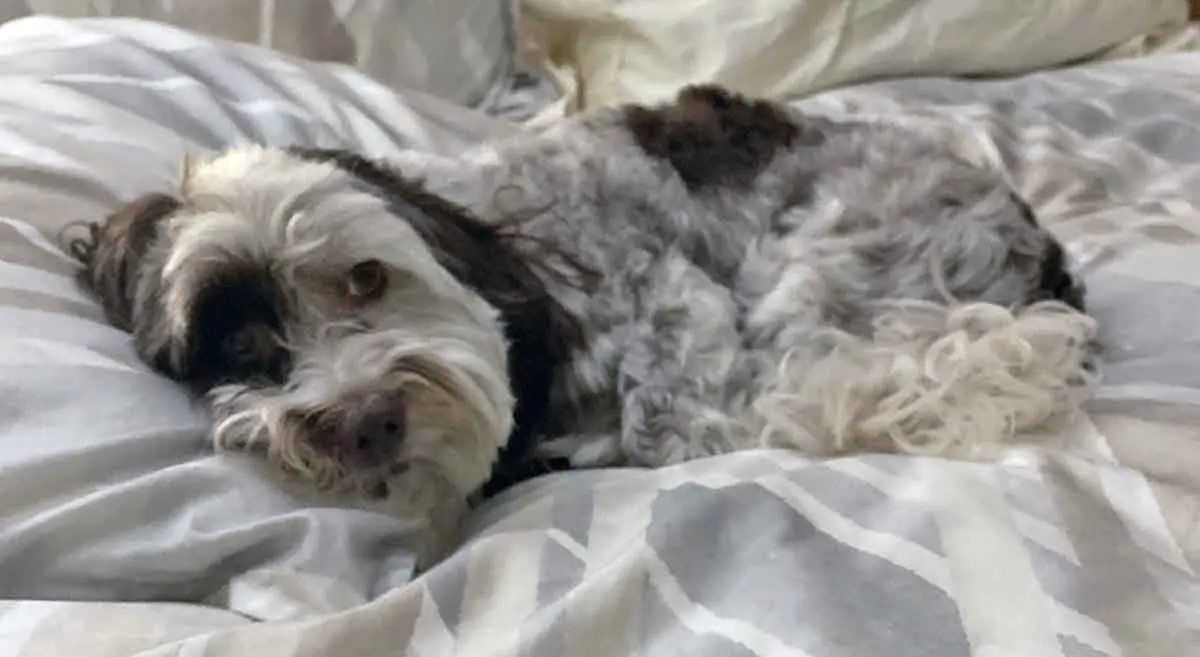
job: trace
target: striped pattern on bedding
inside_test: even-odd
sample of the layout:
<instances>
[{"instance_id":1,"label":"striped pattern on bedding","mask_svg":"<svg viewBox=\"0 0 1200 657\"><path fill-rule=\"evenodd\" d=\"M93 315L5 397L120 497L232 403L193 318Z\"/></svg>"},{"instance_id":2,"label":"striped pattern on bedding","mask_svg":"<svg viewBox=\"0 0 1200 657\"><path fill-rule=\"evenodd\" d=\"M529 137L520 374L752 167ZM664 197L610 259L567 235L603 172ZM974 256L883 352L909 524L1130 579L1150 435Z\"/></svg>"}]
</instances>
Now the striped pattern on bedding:
<instances>
[{"instance_id":1,"label":"striped pattern on bedding","mask_svg":"<svg viewBox=\"0 0 1200 657\"><path fill-rule=\"evenodd\" d=\"M70 221L94 219L136 193L170 185L182 152L250 139L358 147L382 156L403 146L448 150L509 129L418 95L395 96L348 69L320 67L147 24L32 20L0 26L0 459L0 609L0 644L9 655L293 656L326 654L517 655L847 655L1187 657L1200 645L1200 227L1200 56L1179 56L1103 64L998 83L918 79L831 92L803 101L812 111L887 115L948 134L971 156L998 163L1083 260L1106 345L1106 384L1085 417L1062 436L1070 451L1014 453L995 466L874 455L813 463L791 454L745 453L664 470L572 473L536 481L498 499L472 517L470 542L429 575L411 582L406 529L387 519L303 497L248 460L210 455L204 444L204 418L185 396L138 365L123 334L101 323L96 305L73 284L71 263L55 250L54 234Z\"/></svg>"}]
</instances>

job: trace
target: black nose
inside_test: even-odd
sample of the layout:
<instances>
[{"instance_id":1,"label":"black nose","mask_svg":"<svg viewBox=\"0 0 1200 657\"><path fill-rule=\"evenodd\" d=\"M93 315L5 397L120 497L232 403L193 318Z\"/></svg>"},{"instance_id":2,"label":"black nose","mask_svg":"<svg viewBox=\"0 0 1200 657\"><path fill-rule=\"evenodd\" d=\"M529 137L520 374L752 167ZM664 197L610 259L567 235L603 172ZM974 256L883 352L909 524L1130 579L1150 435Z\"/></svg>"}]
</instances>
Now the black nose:
<instances>
[{"instance_id":1,"label":"black nose","mask_svg":"<svg viewBox=\"0 0 1200 657\"><path fill-rule=\"evenodd\" d=\"M337 449L344 455L368 462L386 460L393 456L403 440L406 429L406 418L405 405L399 395L384 393L370 393L349 409L338 429L336 440Z\"/></svg>"}]
</instances>

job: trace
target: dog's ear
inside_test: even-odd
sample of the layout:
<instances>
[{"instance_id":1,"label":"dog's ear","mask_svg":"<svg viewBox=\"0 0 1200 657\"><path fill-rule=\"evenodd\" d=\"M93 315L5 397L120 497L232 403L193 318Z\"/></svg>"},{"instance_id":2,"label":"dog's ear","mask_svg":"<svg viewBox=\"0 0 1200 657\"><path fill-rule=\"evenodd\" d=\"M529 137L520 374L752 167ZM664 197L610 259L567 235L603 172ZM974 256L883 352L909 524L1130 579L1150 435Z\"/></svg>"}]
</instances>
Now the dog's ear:
<instances>
[{"instance_id":1,"label":"dog's ear","mask_svg":"<svg viewBox=\"0 0 1200 657\"><path fill-rule=\"evenodd\" d=\"M431 249L436 259L455 277L501 311L511 331L533 333L549 331L562 339L563 345L542 342L543 352L561 347L561 358L587 340L581 323L556 301L545 286L542 276L561 278L563 283L585 285L591 273L566 254L557 252L532 240L526 240L527 251L538 251L539 258L530 258L514 245L518 239L505 232L506 222L485 223L457 204L428 191L421 182L406 178L382 161L374 160L348 150L294 147L287 151L299 159L332 163L364 183L387 202L398 216L404 217ZM563 273L552 267L541 267L542 261L558 263ZM519 222L520 217L513 217L511 223Z\"/></svg>"},{"instance_id":2,"label":"dog's ear","mask_svg":"<svg viewBox=\"0 0 1200 657\"><path fill-rule=\"evenodd\" d=\"M114 325L124 330L132 330L132 314L135 298L139 265L156 238L163 220L181 207L182 203L173 196L155 193L145 195L123 206L100 223L89 226L90 237L72 242L72 252L85 264L81 274L82 283L99 297L108 320Z\"/></svg>"}]
</instances>

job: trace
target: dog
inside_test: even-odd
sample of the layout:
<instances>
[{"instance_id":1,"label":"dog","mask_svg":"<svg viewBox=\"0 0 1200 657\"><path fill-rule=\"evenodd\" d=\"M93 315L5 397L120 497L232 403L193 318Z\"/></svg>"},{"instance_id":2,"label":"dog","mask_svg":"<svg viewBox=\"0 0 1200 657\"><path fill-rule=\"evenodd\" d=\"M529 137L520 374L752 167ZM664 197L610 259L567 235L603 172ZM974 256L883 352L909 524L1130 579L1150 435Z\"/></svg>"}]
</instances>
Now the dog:
<instances>
[{"instance_id":1,"label":"dog","mask_svg":"<svg viewBox=\"0 0 1200 657\"><path fill-rule=\"evenodd\" d=\"M819 457L869 449L981 459L1074 413L1094 381L1094 321L1085 313L1085 290L1059 243L999 173L916 131L879 122L821 117L710 85L686 87L670 102L601 109L448 156L407 150L380 162L344 150L248 145L187 158L178 190L142 196L100 223L76 250L85 265L82 275L114 325L132 332L138 353L151 367L207 396L217 448L256 450L321 489L348 491L401 517L428 519L444 535L472 501L550 467L661 466L736 450L781 446Z\"/></svg>"}]
</instances>

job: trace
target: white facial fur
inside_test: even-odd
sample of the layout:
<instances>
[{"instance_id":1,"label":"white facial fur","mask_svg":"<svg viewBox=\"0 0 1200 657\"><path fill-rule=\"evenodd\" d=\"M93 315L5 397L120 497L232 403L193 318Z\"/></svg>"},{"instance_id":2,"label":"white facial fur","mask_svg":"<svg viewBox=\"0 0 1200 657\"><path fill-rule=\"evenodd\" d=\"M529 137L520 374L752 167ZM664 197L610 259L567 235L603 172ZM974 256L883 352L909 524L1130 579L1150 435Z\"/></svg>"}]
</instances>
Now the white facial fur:
<instances>
[{"instance_id":1,"label":"white facial fur","mask_svg":"<svg viewBox=\"0 0 1200 657\"><path fill-rule=\"evenodd\" d=\"M211 394L217 447L263 449L281 465L327 488L355 488L378 495L386 492L386 505L401 515L421 516L446 496L463 498L484 482L511 429L514 402L507 379L506 347L495 309L447 273L411 226L334 164L302 161L282 151L247 147L187 164L182 192L183 207L166 226L169 248L162 270L166 327L178 337L186 336L196 296L212 276L237 267L266 270L285 296L280 340L291 353L292 368L283 385L249 386L241 383L217 387ZM319 449L321 421L305 421L331 412L338 413L373 391L402 398L407 425L394 460L371 467L351 467ZM372 259L386 265L387 287L378 298L362 301L352 296L347 276L353 266Z\"/></svg>"}]
</instances>

